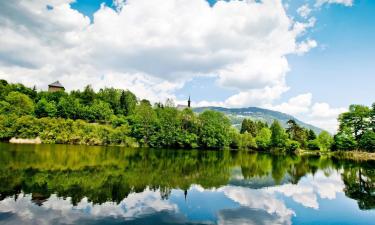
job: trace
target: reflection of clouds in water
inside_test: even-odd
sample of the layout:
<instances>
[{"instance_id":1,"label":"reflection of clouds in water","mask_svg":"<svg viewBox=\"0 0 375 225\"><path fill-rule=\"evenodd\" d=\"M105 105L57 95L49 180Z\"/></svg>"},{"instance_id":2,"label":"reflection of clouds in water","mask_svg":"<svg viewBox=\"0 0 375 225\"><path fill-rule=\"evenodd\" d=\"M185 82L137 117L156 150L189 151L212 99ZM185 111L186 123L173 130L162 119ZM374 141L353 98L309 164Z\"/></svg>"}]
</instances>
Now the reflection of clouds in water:
<instances>
[{"instance_id":1,"label":"reflection of clouds in water","mask_svg":"<svg viewBox=\"0 0 375 225\"><path fill-rule=\"evenodd\" d=\"M218 214L218 224L221 225L253 225L251 224L258 225L279 225L290 224L290 220L286 221L282 218L275 214L270 214L264 211L242 207L235 209L229 209L221 210Z\"/></svg>"},{"instance_id":2,"label":"reflection of clouds in water","mask_svg":"<svg viewBox=\"0 0 375 225\"><path fill-rule=\"evenodd\" d=\"M296 202L301 204L306 207L317 209L319 208L316 195L314 192L313 187L305 185L300 185L287 184L283 185L269 188L266 189L267 192L271 194L276 193L281 193L286 196L291 198Z\"/></svg>"},{"instance_id":3,"label":"reflection of clouds in water","mask_svg":"<svg viewBox=\"0 0 375 225\"><path fill-rule=\"evenodd\" d=\"M242 187L229 186L219 189L219 191L223 191L226 196L236 202L240 204L241 206L246 207L253 209L258 209L259 213L266 214L270 217L277 217L277 220L280 221L280 224L290 224L291 216L294 215L294 212L286 207L284 203L276 198L275 196L269 193L262 189L251 189ZM263 209L263 212L259 211Z\"/></svg>"},{"instance_id":4,"label":"reflection of clouds in water","mask_svg":"<svg viewBox=\"0 0 375 225\"><path fill-rule=\"evenodd\" d=\"M311 208L318 209L319 205L317 199L317 195L324 199L329 199L331 200L336 198L336 193L343 191L344 185L339 172L336 171L331 173L328 177L322 172L318 172L313 176L309 175L301 179L301 180L297 185L291 184L287 184L268 188L265 190L269 193L281 193L286 196L292 198L296 202L301 204L306 207Z\"/></svg>"},{"instance_id":5,"label":"reflection of clouds in water","mask_svg":"<svg viewBox=\"0 0 375 225\"><path fill-rule=\"evenodd\" d=\"M232 186L228 186L218 189L218 191L222 191L226 196L234 201L239 203L242 207L246 207L246 209L241 208L234 210L221 210L219 213L219 218L220 224L291 224L291 217L296 213L286 207L285 203L277 198L276 194L280 193L287 197L291 197L296 202L306 207L315 209L319 209L318 197L328 199L335 199L338 192L342 192L344 185L341 179L339 172L334 171L327 178L323 172L319 172L314 175L315 176L309 175L301 179L301 181L297 184L286 184L267 188L257 189L250 189L242 187ZM243 212L249 209L249 213L245 213Z\"/></svg>"},{"instance_id":6,"label":"reflection of clouds in water","mask_svg":"<svg viewBox=\"0 0 375 225\"><path fill-rule=\"evenodd\" d=\"M160 193L148 190L143 191L145 192L131 194L119 204L112 203L108 202L100 205L95 205L89 202L86 198L81 200L76 207L71 204L70 198L65 199L59 198L55 195L53 195L40 207L31 202L31 195L20 195L16 201L12 198L7 198L0 202L0 212L5 213L13 213L13 215L7 218L7 224L47 224L71 224L85 218L89 219L96 218L112 217L117 218L130 219L149 214L165 211L177 212L177 205L173 204L168 201L161 200Z\"/></svg>"},{"instance_id":7,"label":"reflection of clouds in water","mask_svg":"<svg viewBox=\"0 0 375 225\"><path fill-rule=\"evenodd\" d=\"M148 189L141 193L133 193L118 204L109 202L98 205L90 203L87 198L82 199L76 206L72 206L70 198L64 199L53 195L40 207L31 202L31 195L20 195L18 199L8 198L0 201L0 219L7 224L75 224L85 224L85 221L89 223L95 220L96 222L114 220L134 222L133 218L142 224L151 224L155 221L160 220L163 225L165 220L175 224L190 224L186 217L179 213L177 204L161 199L159 191L152 191ZM327 177L323 172L319 172L314 175L309 175L301 179L298 184L286 184L267 188L257 189L251 189L246 187L236 186L227 186L219 188L205 189L199 185L192 185L189 189L201 192L212 192L221 193L234 202L238 203L239 208L225 209L226 205L218 209L217 218L218 224L291 224L292 217L296 213L291 209L287 208L279 194L292 199L307 208L319 209L318 197L326 199L335 199L337 193L342 192L344 186L339 172L335 171ZM203 195L202 201L210 201L210 195Z\"/></svg>"},{"instance_id":8,"label":"reflection of clouds in water","mask_svg":"<svg viewBox=\"0 0 375 225\"><path fill-rule=\"evenodd\" d=\"M340 172L336 172L332 173L329 177L326 177L322 172L318 172L320 173L315 174L314 178L310 181L321 198L325 199L329 199L331 200L336 198L336 193L343 192L343 190L345 186L343 181L342 181Z\"/></svg>"}]
</instances>

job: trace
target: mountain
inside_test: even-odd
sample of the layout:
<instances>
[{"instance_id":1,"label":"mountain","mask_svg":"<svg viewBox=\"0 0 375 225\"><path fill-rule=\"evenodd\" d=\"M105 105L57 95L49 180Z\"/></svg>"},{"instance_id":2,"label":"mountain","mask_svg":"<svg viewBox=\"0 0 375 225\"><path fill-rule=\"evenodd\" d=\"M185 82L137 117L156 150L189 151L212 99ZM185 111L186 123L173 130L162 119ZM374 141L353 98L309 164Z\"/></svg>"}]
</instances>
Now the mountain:
<instances>
[{"instance_id":1,"label":"mountain","mask_svg":"<svg viewBox=\"0 0 375 225\"><path fill-rule=\"evenodd\" d=\"M195 112L200 113L206 110L212 110L221 112L227 115L230 119L232 123L235 127L240 128L242 123L243 119L248 118L255 120L260 120L265 121L270 125L275 119L279 121L285 127L287 127L287 121L291 119L295 120L297 124L304 128L311 129L317 134L324 130L309 124L303 122L290 115L276 111L256 107L240 108L234 108L212 107L197 107L192 109Z\"/></svg>"}]
</instances>

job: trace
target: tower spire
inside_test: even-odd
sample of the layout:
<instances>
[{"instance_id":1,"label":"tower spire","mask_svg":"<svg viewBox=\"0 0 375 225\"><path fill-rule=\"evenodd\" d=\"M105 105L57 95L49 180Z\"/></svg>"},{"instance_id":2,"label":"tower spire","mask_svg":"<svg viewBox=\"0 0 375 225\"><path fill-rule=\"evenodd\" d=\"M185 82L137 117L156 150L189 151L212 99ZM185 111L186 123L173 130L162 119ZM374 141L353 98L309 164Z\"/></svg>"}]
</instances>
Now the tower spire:
<instances>
[{"instance_id":1,"label":"tower spire","mask_svg":"<svg viewBox=\"0 0 375 225\"><path fill-rule=\"evenodd\" d=\"M190 96L189 94L188 103L188 108L192 107L191 106L191 101Z\"/></svg>"}]
</instances>

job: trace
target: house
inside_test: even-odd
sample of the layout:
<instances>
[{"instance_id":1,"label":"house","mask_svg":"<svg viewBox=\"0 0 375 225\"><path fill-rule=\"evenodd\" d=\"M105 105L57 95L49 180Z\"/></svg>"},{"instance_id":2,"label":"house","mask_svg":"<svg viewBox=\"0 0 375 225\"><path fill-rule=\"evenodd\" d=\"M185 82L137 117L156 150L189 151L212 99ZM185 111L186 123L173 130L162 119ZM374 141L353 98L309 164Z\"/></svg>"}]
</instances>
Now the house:
<instances>
[{"instance_id":1,"label":"house","mask_svg":"<svg viewBox=\"0 0 375 225\"><path fill-rule=\"evenodd\" d=\"M57 81L49 85L48 86L48 91L51 92L65 91L65 89L63 85L58 81Z\"/></svg>"}]
</instances>

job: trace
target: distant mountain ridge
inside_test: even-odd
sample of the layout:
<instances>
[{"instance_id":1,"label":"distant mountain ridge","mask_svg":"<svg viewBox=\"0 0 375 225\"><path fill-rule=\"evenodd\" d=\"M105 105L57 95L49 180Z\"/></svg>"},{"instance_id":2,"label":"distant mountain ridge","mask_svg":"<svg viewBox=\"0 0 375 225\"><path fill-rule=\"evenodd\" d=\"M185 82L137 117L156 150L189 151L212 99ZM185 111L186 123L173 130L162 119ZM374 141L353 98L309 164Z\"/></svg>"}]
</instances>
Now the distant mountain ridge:
<instances>
[{"instance_id":1,"label":"distant mountain ridge","mask_svg":"<svg viewBox=\"0 0 375 225\"><path fill-rule=\"evenodd\" d=\"M231 108L217 107L211 106L209 107L199 107L193 108L193 111L199 113L203 112L205 110L212 110L221 112L227 115L230 119L232 123L235 127L240 128L242 121L246 118L250 118L256 120L261 120L271 124L275 119L281 122L284 127L287 127L287 121L291 119L295 120L297 124L304 128L311 129L317 134L324 130L312 125L299 120L295 118L295 117L285 113L257 107L237 108Z\"/></svg>"}]
</instances>

